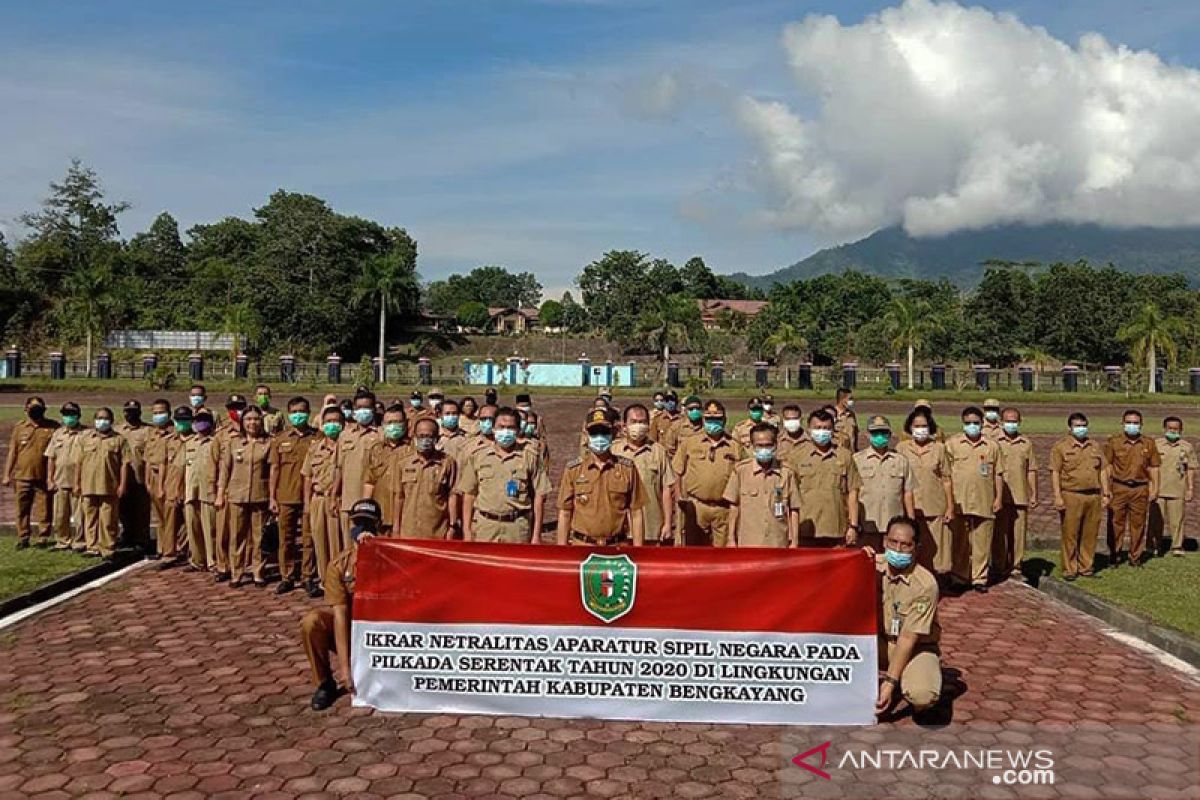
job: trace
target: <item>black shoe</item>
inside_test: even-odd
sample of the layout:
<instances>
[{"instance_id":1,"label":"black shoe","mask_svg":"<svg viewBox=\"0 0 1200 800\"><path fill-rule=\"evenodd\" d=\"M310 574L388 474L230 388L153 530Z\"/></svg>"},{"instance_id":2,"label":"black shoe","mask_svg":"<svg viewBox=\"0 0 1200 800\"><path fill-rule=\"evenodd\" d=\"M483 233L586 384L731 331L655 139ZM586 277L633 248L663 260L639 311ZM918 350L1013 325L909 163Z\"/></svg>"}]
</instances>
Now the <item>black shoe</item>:
<instances>
[{"instance_id":1,"label":"black shoe","mask_svg":"<svg viewBox=\"0 0 1200 800\"><path fill-rule=\"evenodd\" d=\"M1064 575L1062 579L1068 582L1073 582L1076 580L1077 576L1073 574L1068 575Z\"/></svg>"},{"instance_id":2,"label":"black shoe","mask_svg":"<svg viewBox=\"0 0 1200 800\"><path fill-rule=\"evenodd\" d=\"M231 577L229 573L221 572L217 572L215 575L214 582L219 584L230 580Z\"/></svg>"},{"instance_id":3,"label":"black shoe","mask_svg":"<svg viewBox=\"0 0 1200 800\"><path fill-rule=\"evenodd\" d=\"M315 599L323 596L323 589L315 580L308 583L306 590L309 597Z\"/></svg>"},{"instance_id":4,"label":"black shoe","mask_svg":"<svg viewBox=\"0 0 1200 800\"><path fill-rule=\"evenodd\" d=\"M245 581L244 577L240 576L238 578L234 579L230 582L230 587L235 589L240 588L244 585Z\"/></svg>"},{"instance_id":5,"label":"black shoe","mask_svg":"<svg viewBox=\"0 0 1200 800\"><path fill-rule=\"evenodd\" d=\"M253 585L258 588L265 588L269 583L265 580L253 579Z\"/></svg>"},{"instance_id":6,"label":"black shoe","mask_svg":"<svg viewBox=\"0 0 1200 800\"><path fill-rule=\"evenodd\" d=\"M327 709L335 703L340 693L338 686L334 681L330 680L323 683L317 688L312 697L311 702L311 708L315 711L323 711Z\"/></svg>"},{"instance_id":7,"label":"black shoe","mask_svg":"<svg viewBox=\"0 0 1200 800\"><path fill-rule=\"evenodd\" d=\"M183 566L181 572L192 573L200 571L200 568L190 563L188 563Z\"/></svg>"},{"instance_id":8,"label":"black shoe","mask_svg":"<svg viewBox=\"0 0 1200 800\"><path fill-rule=\"evenodd\" d=\"M51 546L51 542L47 540L39 540L33 545L38 549L45 549Z\"/></svg>"},{"instance_id":9,"label":"black shoe","mask_svg":"<svg viewBox=\"0 0 1200 800\"><path fill-rule=\"evenodd\" d=\"M18 540L15 546L15 550L22 550L27 549L31 546L27 540Z\"/></svg>"},{"instance_id":10,"label":"black shoe","mask_svg":"<svg viewBox=\"0 0 1200 800\"><path fill-rule=\"evenodd\" d=\"M156 561L160 560L161 556L156 552L152 552L145 555L146 560L151 561Z\"/></svg>"},{"instance_id":11,"label":"black shoe","mask_svg":"<svg viewBox=\"0 0 1200 800\"><path fill-rule=\"evenodd\" d=\"M987 584L976 584L971 588L978 594L986 594L989 590Z\"/></svg>"},{"instance_id":12,"label":"black shoe","mask_svg":"<svg viewBox=\"0 0 1200 800\"><path fill-rule=\"evenodd\" d=\"M167 559L161 561L157 568L160 571L165 571L173 568L177 566L177 562L173 559Z\"/></svg>"},{"instance_id":13,"label":"black shoe","mask_svg":"<svg viewBox=\"0 0 1200 800\"><path fill-rule=\"evenodd\" d=\"M275 593L278 595L283 595L295 589L295 585L294 582L288 579L283 579L276 588Z\"/></svg>"}]
</instances>

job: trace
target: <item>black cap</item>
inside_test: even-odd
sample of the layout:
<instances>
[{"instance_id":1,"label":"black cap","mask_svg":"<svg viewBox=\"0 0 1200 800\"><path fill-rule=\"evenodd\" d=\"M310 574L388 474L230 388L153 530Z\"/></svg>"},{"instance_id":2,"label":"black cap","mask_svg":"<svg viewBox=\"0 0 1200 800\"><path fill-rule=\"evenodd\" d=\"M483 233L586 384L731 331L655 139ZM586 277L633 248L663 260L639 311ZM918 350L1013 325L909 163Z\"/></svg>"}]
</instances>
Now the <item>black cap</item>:
<instances>
[{"instance_id":1,"label":"black cap","mask_svg":"<svg viewBox=\"0 0 1200 800\"><path fill-rule=\"evenodd\" d=\"M212 412L206 409L202 409L194 413L193 421L207 420L210 422L214 422L214 417Z\"/></svg>"},{"instance_id":2,"label":"black cap","mask_svg":"<svg viewBox=\"0 0 1200 800\"><path fill-rule=\"evenodd\" d=\"M418 390L414 390L410 395L410 399L417 399L419 400L423 398L422 392Z\"/></svg>"},{"instance_id":3,"label":"black cap","mask_svg":"<svg viewBox=\"0 0 1200 800\"><path fill-rule=\"evenodd\" d=\"M521 393L516 395L515 400L515 404L527 403L531 403L531 398L530 394L526 393Z\"/></svg>"},{"instance_id":4,"label":"black cap","mask_svg":"<svg viewBox=\"0 0 1200 800\"><path fill-rule=\"evenodd\" d=\"M77 403L70 401L63 403L59 413L66 415L80 415L81 411L80 407Z\"/></svg>"},{"instance_id":5,"label":"black cap","mask_svg":"<svg viewBox=\"0 0 1200 800\"><path fill-rule=\"evenodd\" d=\"M596 429L601 429L612 432L612 423L605 409L597 408L589 412L586 419L585 429L589 431Z\"/></svg>"},{"instance_id":6,"label":"black cap","mask_svg":"<svg viewBox=\"0 0 1200 800\"><path fill-rule=\"evenodd\" d=\"M678 395L674 390L670 390L665 393L664 399L678 401Z\"/></svg>"},{"instance_id":7,"label":"black cap","mask_svg":"<svg viewBox=\"0 0 1200 800\"><path fill-rule=\"evenodd\" d=\"M241 409L247 406L246 398L240 394L234 393L229 395L225 405L226 409Z\"/></svg>"},{"instance_id":8,"label":"black cap","mask_svg":"<svg viewBox=\"0 0 1200 800\"><path fill-rule=\"evenodd\" d=\"M188 406L178 406L173 413L173 419L176 421L192 421L194 417L192 409Z\"/></svg>"},{"instance_id":9,"label":"black cap","mask_svg":"<svg viewBox=\"0 0 1200 800\"><path fill-rule=\"evenodd\" d=\"M348 515L350 519L372 519L377 522L382 519L381 509L378 503L373 499L361 499L355 502L350 510Z\"/></svg>"},{"instance_id":10,"label":"black cap","mask_svg":"<svg viewBox=\"0 0 1200 800\"><path fill-rule=\"evenodd\" d=\"M135 399L131 399L124 403L124 410L128 411L135 410L140 411L142 407L140 401Z\"/></svg>"}]
</instances>

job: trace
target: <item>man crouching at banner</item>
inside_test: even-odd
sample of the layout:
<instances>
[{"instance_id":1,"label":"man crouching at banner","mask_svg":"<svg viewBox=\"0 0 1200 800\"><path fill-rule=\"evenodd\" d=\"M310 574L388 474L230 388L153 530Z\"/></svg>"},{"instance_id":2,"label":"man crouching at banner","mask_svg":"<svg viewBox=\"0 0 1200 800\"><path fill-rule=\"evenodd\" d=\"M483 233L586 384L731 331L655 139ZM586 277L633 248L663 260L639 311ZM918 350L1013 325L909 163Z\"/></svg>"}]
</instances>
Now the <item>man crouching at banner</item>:
<instances>
[{"instance_id":1,"label":"man crouching at banner","mask_svg":"<svg viewBox=\"0 0 1200 800\"><path fill-rule=\"evenodd\" d=\"M333 704L341 693L334 677L330 655L336 653L345 683L345 691L353 695L354 689L350 667L351 605L353 597L358 541L363 537L373 536L379 531L381 516L380 505L374 499L364 499L354 503L348 514L351 524L351 546L326 566L323 582L325 597L329 605L329 609L313 609L302 619L301 636L317 688L311 700L312 709L318 711L326 710Z\"/></svg>"},{"instance_id":2,"label":"man crouching at banner","mask_svg":"<svg viewBox=\"0 0 1200 800\"><path fill-rule=\"evenodd\" d=\"M643 545L645 494L635 463L628 458L616 456L611 452L613 441L613 426L606 409L596 408L588 413L586 425L589 452L568 464L560 486L557 544L612 545L631 543L638 546Z\"/></svg>"},{"instance_id":3,"label":"man crouching at banner","mask_svg":"<svg viewBox=\"0 0 1200 800\"><path fill-rule=\"evenodd\" d=\"M936 580L930 572L916 563L917 535L916 522L904 516L896 516L889 521L884 539L885 552L879 556L869 546L863 549L875 559L881 578L881 608L879 616L882 627L879 651L881 674L876 713L884 715L898 703L897 692L912 706L914 713L926 711L936 704L941 694L940 627L937 614L938 588Z\"/></svg>"}]
</instances>

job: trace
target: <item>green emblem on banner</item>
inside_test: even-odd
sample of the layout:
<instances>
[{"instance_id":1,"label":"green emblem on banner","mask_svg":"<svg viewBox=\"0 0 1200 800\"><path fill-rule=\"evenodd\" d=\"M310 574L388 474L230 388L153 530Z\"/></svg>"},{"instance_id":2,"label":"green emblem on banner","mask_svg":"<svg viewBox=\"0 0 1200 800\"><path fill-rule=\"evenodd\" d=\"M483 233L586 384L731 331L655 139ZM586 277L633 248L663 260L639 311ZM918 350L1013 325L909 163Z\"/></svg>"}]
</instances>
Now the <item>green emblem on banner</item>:
<instances>
[{"instance_id":1,"label":"green emblem on banner","mask_svg":"<svg viewBox=\"0 0 1200 800\"><path fill-rule=\"evenodd\" d=\"M611 556L591 554L580 565L581 596L583 604L589 613L606 623L612 622L629 612L634 605L636 593L637 566L627 555Z\"/></svg>"}]
</instances>

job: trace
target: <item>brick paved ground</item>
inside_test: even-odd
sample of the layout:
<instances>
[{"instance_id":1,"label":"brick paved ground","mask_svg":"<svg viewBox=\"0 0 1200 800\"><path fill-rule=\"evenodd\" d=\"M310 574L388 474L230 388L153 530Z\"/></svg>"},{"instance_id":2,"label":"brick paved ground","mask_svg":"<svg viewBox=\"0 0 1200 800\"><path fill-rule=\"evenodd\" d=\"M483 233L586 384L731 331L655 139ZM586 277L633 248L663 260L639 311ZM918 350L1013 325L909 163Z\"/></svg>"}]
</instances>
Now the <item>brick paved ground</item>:
<instances>
[{"instance_id":1,"label":"brick paved ground","mask_svg":"<svg viewBox=\"0 0 1200 800\"><path fill-rule=\"evenodd\" d=\"M213 585L202 576L142 570L0 633L0 797L177 797L717 797L1196 797L1200 791L1200 686L1100 633L1095 623L1025 588L1007 584L984 597L971 596L943 603L945 661L955 696L949 727L921 729L909 719L863 729L783 729L776 727L645 724L513 718L384 715L350 707L345 699L325 715L307 710L310 689L296 624L309 599ZM831 763L852 747L1000 747L1053 749L1056 785L1016 791L992 784L993 772L837 769L828 782L789 763L794 754L831 739Z\"/></svg>"}]
</instances>

